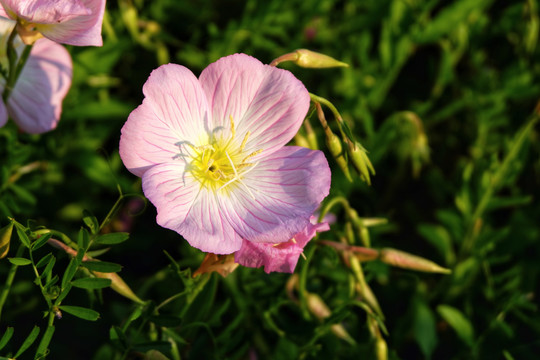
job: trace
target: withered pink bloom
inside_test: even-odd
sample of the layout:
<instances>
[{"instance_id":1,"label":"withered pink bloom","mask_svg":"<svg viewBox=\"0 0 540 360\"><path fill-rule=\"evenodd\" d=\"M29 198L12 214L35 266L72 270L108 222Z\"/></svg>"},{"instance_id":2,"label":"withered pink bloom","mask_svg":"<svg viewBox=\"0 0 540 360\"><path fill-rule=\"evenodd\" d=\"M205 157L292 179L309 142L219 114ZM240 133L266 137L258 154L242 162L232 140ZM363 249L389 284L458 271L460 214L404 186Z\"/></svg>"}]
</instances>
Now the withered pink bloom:
<instances>
[{"instance_id":1,"label":"withered pink bloom","mask_svg":"<svg viewBox=\"0 0 540 360\"><path fill-rule=\"evenodd\" d=\"M310 97L303 84L288 71L268 66L245 54L235 54L221 59L207 67L198 79L185 67L173 64L164 65L153 71L143 88L145 98L142 104L132 112L122 130L120 142L120 155L126 167L137 176L141 176L144 194L158 209L157 221L161 226L177 231L193 246L206 252L229 254L238 251L245 241L256 243L274 243L286 242L308 225L310 217L328 193L330 185L330 170L323 152L292 146L285 146L295 135L302 123L309 107Z\"/></svg>"},{"instance_id":2,"label":"withered pink bloom","mask_svg":"<svg viewBox=\"0 0 540 360\"><path fill-rule=\"evenodd\" d=\"M266 273L275 272L279 272L292 273L305 246L316 234L315 233L329 230L329 225L326 223L317 223L315 217L312 217L310 222L306 227L287 242L275 244L267 243L256 243L248 241L244 241L240 250L235 253L235 262L247 267L257 268L263 266Z\"/></svg>"},{"instance_id":3,"label":"withered pink bloom","mask_svg":"<svg viewBox=\"0 0 540 360\"><path fill-rule=\"evenodd\" d=\"M0 127L6 123L10 116L21 130L27 133L42 133L54 129L59 121L62 108L62 102L71 85L72 71L72 63L70 55L64 47L47 39L40 39L34 45L23 69L8 99L7 104L0 100ZM4 69L8 69L7 57L5 53L7 39L15 24L12 20L0 19L0 60ZM17 37L15 45L16 51L20 54L24 45ZM5 78L0 78L0 94L4 92L6 82Z\"/></svg>"},{"instance_id":4,"label":"withered pink bloom","mask_svg":"<svg viewBox=\"0 0 540 360\"><path fill-rule=\"evenodd\" d=\"M106 1L102 0L0 0L1 8L0 15L18 21L18 26L17 30L25 43L33 43L36 38L41 35L55 42L80 46L102 46L102 40L101 31Z\"/></svg>"}]
</instances>

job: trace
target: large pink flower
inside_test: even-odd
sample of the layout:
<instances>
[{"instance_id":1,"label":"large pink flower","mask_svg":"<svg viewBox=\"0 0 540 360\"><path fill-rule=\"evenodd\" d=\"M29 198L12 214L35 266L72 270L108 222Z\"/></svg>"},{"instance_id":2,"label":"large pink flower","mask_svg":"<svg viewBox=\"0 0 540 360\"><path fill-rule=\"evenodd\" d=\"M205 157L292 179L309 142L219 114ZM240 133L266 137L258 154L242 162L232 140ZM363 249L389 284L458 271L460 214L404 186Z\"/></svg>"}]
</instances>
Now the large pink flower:
<instances>
[{"instance_id":1,"label":"large pink flower","mask_svg":"<svg viewBox=\"0 0 540 360\"><path fill-rule=\"evenodd\" d=\"M36 42L31 51L30 55L13 88L6 104L0 100L0 127L6 123L9 115L22 131L29 133L41 133L49 131L55 128L60 118L63 100L71 86L72 70L72 64L70 55L64 47L47 39L41 39ZM0 57L4 70L8 67L5 53L6 41L15 23L9 20L0 19ZM4 91L6 80L0 77L0 95ZM15 48L21 53L23 45L18 38Z\"/></svg>"},{"instance_id":2,"label":"large pink flower","mask_svg":"<svg viewBox=\"0 0 540 360\"><path fill-rule=\"evenodd\" d=\"M125 165L134 174L142 177L143 192L158 209L157 221L161 226L177 231L193 246L207 252L229 254L240 249L244 240L259 243L275 243L286 242L308 225L310 216L328 193L330 184L330 170L322 152L299 147L284 146L296 133L301 125L309 107L309 95L303 84L288 71L268 66L247 55L236 54L221 59L207 67L197 79L187 68L173 64L164 65L153 71L143 88L145 98L142 104L132 112L123 128L120 143L120 154Z\"/></svg>"},{"instance_id":3,"label":"large pink flower","mask_svg":"<svg viewBox=\"0 0 540 360\"><path fill-rule=\"evenodd\" d=\"M55 42L80 46L102 46L101 30L106 0L0 0L3 10L0 6L0 16L8 17L19 22L18 30L21 36L33 39L36 32Z\"/></svg>"},{"instance_id":4,"label":"large pink flower","mask_svg":"<svg viewBox=\"0 0 540 360\"><path fill-rule=\"evenodd\" d=\"M316 223L316 218L312 217L310 223L300 232L287 242L275 244L267 243L256 243L248 241L244 241L240 250L235 253L235 262L247 267L252 267L257 268L263 266L266 273L275 272L283 272L290 273L294 272L298 259L307 243L315 236L317 232L328 231L329 227L328 223Z\"/></svg>"}]
</instances>

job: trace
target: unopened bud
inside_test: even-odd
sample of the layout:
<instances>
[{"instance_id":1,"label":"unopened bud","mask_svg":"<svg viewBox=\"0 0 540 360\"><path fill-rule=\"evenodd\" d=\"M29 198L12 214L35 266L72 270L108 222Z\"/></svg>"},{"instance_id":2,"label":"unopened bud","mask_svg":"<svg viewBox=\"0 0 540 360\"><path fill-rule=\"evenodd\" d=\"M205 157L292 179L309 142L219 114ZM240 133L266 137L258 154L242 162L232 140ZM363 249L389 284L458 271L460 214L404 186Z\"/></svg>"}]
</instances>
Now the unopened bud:
<instances>
[{"instance_id":1,"label":"unopened bud","mask_svg":"<svg viewBox=\"0 0 540 360\"><path fill-rule=\"evenodd\" d=\"M9 224L0 229L0 259L4 258L8 253L10 247L10 243L12 232L13 226L13 222L10 222Z\"/></svg>"},{"instance_id":2,"label":"unopened bud","mask_svg":"<svg viewBox=\"0 0 540 360\"><path fill-rule=\"evenodd\" d=\"M344 155L343 148L341 141L338 136L337 136L330 131L326 135L326 144L332 156L333 156L337 163L344 173L347 179L352 182L352 178L349 170L347 160Z\"/></svg>"},{"instance_id":3,"label":"unopened bud","mask_svg":"<svg viewBox=\"0 0 540 360\"><path fill-rule=\"evenodd\" d=\"M295 144L298 146L304 147L307 148L311 148L309 143L306 137L298 132L294 137Z\"/></svg>"},{"instance_id":4,"label":"unopened bud","mask_svg":"<svg viewBox=\"0 0 540 360\"><path fill-rule=\"evenodd\" d=\"M349 156L354 167L360 176L363 181L370 185L371 185L370 175L375 175L375 171L367 155L366 149L358 142L353 143L349 140L347 140L347 144Z\"/></svg>"},{"instance_id":5,"label":"unopened bud","mask_svg":"<svg viewBox=\"0 0 540 360\"><path fill-rule=\"evenodd\" d=\"M99 278L110 279L111 283L110 288L115 291L121 295L135 302L140 304L144 304L144 301L139 298L131 289L119 275L115 273L108 273L96 272L92 272L95 276Z\"/></svg>"},{"instance_id":6,"label":"unopened bud","mask_svg":"<svg viewBox=\"0 0 540 360\"><path fill-rule=\"evenodd\" d=\"M298 56L295 62L299 66L307 68L321 68L344 67L348 67L349 65L343 62L337 60L329 56L309 50L305 49L299 49L295 51Z\"/></svg>"},{"instance_id":7,"label":"unopened bud","mask_svg":"<svg viewBox=\"0 0 540 360\"><path fill-rule=\"evenodd\" d=\"M321 298L317 294L307 293L306 298L308 307L311 313L320 321L322 321L327 318L331 316L331 311ZM330 329L336 336L350 343L351 345L355 343L354 339L350 336L344 327L340 324L333 324Z\"/></svg>"},{"instance_id":8,"label":"unopened bud","mask_svg":"<svg viewBox=\"0 0 540 360\"><path fill-rule=\"evenodd\" d=\"M398 250L390 248L385 248L380 251L380 259L381 261L390 265L402 268L426 272L442 273L446 274L451 273L451 269L444 268L431 261L421 257L414 255Z\"/></svg>"}]
</instances>

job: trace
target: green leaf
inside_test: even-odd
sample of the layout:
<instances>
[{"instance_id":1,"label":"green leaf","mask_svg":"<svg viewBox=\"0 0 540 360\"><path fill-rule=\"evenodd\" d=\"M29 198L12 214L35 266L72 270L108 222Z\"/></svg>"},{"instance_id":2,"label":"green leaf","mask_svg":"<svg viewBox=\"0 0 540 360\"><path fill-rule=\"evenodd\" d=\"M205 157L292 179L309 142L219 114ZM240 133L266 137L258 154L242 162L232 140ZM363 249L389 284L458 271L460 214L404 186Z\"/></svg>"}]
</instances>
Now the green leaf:
<instances>
[{"instance_id":1,"label":"green leaf","mask_svg":"<svg viewBox=\"0 0 540 360\"><path fill-rule=\"evenodd\" d=\"M77 306L69 306L63 305L58 307L65 312L72 315L85 320L93 321L97 320L100 316L99 313L91 309L86 308Z\"/></svg>"},{"instance_id":2,"label":"green leaf","mask_svg":"<svg viewBox=\"0 0 540 360\"><path fill-rule=\"evenodd\" d=\"M76 259L72 258L69 263L64 273L61 284L61 287L63 290L66 286L72 279L76 272L78 267L78 263Z\"/></svg>"},{"instance_id":3,"label":"green leaf","mask_svg":"<svg viewBox=\"0 0 540 360\"><path fill-rule=\"evenodd\" d=\"M79 253L82 250L86 251L88 249L89 243L89 235L87 230L83 228L82 227L78 234L78 237L77 242L79 249Z\"/></svg>"},{"instance_id":4,"label":"green leaf","mask_svg":"<svg viewBox=\"0 0 540 360\"><path fill-rule=\"evenodd\" d=\"M34 327L31 332L25 340L15 355L14 358L19 358L21 354L22 354L34 343L38 336L40 332L40 328L38 326L34 326Z\"/></svg>"},{"instance_id":5,"label":"green leaf","mask_svg":"<svg viewBox=\"0 0 540 360\"><path fill-rule=\"evenodd\" d=\"M106 273L119 272L122 268L122 266L118 264L109 262L101 261L87 261L80 264L84 267L92 271L94 271Z\"/></svg>"},{"instance_id":6,"label":"green leaf","mask_svg":"<svg viewBox=\"0 0 540 360\"><path fill-rule=\"evenodd\" d=\"M16 223L16 230L19 238L25 247L30 248L30 241L25 231L25 228L20 225Z\"/></svg>"},{"instance_id":7,"label":"green leaf","mask_svg":"<svg viewBox=\"0 0 540 360\"><path fill-rule=\"evenodd\" d=\"M49 262L52 257L53 257L52 253L49 253L40 259L36 265L37 268L41 268L42 267Z\"/></svg>"},{"instance_id":8,"label":"green leaf","mask_svg":"<svg viewBox=\"0 0 540 360\"><path fill-rule=\"evenodd\" d=\"M108 287L112 284L110 279L98 278L93 278L89 277L87 278L83 278L72 281L72 285L75 287L86 289L100 289Z\"/></svg>"},{"instance_id":9,"label":"green leaf","mask_svg":"<svg viewBox=\"0 0 540 360\"><path fill-rule=\"evenodd\" d=\"M436 347L438 341L437 337L435 316L432 311L424 300L419 299L414 302L414 316L412 325L414 336L425 358L429 359Z\"/></svg>"},{"instance_id":10,"label":"green leaf","mask_svg":"<svg viewBox=\"0 0 540 360\"><path fill-rule=\"evenodd\" d=\"M49 345L51 341L55 330L55 326L48 326L39 344L38 349L37 348L35 359L44 357L47 353L47 350Z\"/></svg>"},{"instance_id":11,"label":"green leaf","mask_svg":"<svg viewBox=\"0 0 540 360\"><path fill-rule=\"evenodd\" d=\"M105 245L112 245L120 243L126 241L129 237L129 233L123 232L119 232L115 233L110 233L101 235L96 238L94 242Z\"/></svg>"},{"instance_id":12,"label":"green leaf","mask_svg":"<svg viewBox=\"0 0 540 360\"><path fill-rule=\"evenodd\" d=\"M8 259L11 263L15 265L22 266L28 265L32 263L30 259L28 259L20 257L14 257L12 258L8 258Z\"/></svg>"},{"instance_id":13,"label":"green leaf","mask_svg":"<svg viewBox=\"0 0 540 360\"><path fill-rule=\"evenodd\" d=\"M44 270L40 276L40 278L43 278L47 276L51 273L56 261L56 257L52 256L49 261L49 262Z\"/></svg>"},{"instance_id":14,"label":"green leaf","mask_svg":"<svg viewBox=\"0 0 540 360\"><path fill-rule=\"evenodd\" d=\"M70 291L72 287L71 283L69 283L61 292L57 299L56 298L55 305L59 305L65 298Z\"/></svg>"},{"instance_id":15,"label":"green leaf","mask_svg":"<svg viewBox=\"0 0 540 360\"><path fill-rule=\"evenodd\" d=\"M40 248L45 245L52 235L51 233L47 233L40 236L32 245L32 251L34 251Z\"/></svg>"},{"instance_id":16,"label":"green leaf","mask_svg":"<svg viewBox=\"0 0 540 360\"><path fill-rule=\"evenodd\" d=\"M109 337L111 341L112 342L117 345L123 348L127 348L127 339L124 333L121 328L117 326L112 326L109 332Z\"/></svg>"},{"instance_id":17,"label":"green leaf","mask_svg":"<svg viewBox=\"0 0 540 360\"><path fill-rule=\"evenodd\" d=\"M12 327L7 327L6 331L5 332L0 340L0 350L6 346L10 340L14 332L14 328Z\"/></svg>"},{"instance_id":18,"label":"green leaf","mask_svg":"<svg viewBox=\"0 0 540 360\"><path fill-rule=\"evenodd\" d=\"M91 232L91 233L95 235L99 230L99 224L97 219L92 213L85 209L84 211L83 209L83 222L87 225Z\"/></svg>"},{"instance_id":19,"label":"green leaf","mask_svg":"<svg viewBox=\"0 0 540 360\"><path fill-rule=\"evenodd\" d=\"M457 334L467 345L472 346L474 342L474 330L472 325L469 319L467 319L463 313L457 309L447 305L440 305L437 307L437 311L446 322L455 330Z\"/></svg>"}]
</instances>

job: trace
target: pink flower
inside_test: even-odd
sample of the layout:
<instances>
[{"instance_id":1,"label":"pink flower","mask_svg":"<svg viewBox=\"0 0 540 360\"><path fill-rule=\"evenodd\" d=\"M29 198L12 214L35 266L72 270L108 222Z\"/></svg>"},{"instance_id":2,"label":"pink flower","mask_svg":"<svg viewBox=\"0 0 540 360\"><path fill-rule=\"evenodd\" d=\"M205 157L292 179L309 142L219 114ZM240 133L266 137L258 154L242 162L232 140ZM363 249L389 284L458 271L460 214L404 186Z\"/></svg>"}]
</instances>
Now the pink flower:
<instances>
[{"instance_id":1,"label":"pink flower","mask_svg":"<svg viewBox=\"0 0 540 360\"><path fill-rule=\"evenodd\" d=\"M142 104L132 112L123 128L120 143L120 155L126 167L134 174L142 177L143 192L157 208L157 221L161 226L177 231L193 246L206 252L229 254L240 250L244 241L259 243L275 243L286 242L308 225L310 217L330 190L330 171L324 153L304 148L284 145L291 140L301 125L309 107L310 97L303 84L288 71L268 66L245 54L235 54L221 59L207 67L197 79L187 68L173 64L164 65L153 71L143 88L145 98Z\"/></svg>"},{"instance_id":2,"label":"pink flower","mask_svg":"<svg viewBox=\"0 0 540 360\"><path fill-rule=\"evenodd\" d=\"M35 43L28 58L8 99L7 104L0 100L0 127L6 124L9 115L21 130L28 133L42 133L54 129L59 121L62 108L62 102L70 87L72 75L72 64L70 55L64 47L47 39L40 39ZM0 58L4 69L8 69L7 57L5 53L7 39L15 24L12 20L0 19ZM23 46L19 38L15 45L18 54L22 51ZM4 91L6 80L0 79L0 94Z\"/></svg>"},{"instance_id":3,"label":"pink flower","mask_svg":"<svg viewBox=\"0 0 540 360\"><path fill-rule=\"evenodd\" d=\"M281 272L292 273L305 246L316 234L316 232L328 231L330 226L326 223L316 223L316 218L312 217L310 223L300 232L287 242L275 244L267 243L256 243L248 241L244 241L240 250L235 253L235 262L247 267L252 267L257 268L263 266L266 273L275 272Z\"/></svg>"},{"instance_id":4,"label":"pink flower","mask_svg":"<svg viewBox=\"0 0 540 360\"><path fill-rule=\"evenodd\" d=\"M55 42L80 46L102 46L101 30L106 0L0 0L3 10L0 6L0 15L18 21L18 31L25 43L33 43L38 33Z\"/></svg>"}]
</instances>

